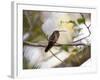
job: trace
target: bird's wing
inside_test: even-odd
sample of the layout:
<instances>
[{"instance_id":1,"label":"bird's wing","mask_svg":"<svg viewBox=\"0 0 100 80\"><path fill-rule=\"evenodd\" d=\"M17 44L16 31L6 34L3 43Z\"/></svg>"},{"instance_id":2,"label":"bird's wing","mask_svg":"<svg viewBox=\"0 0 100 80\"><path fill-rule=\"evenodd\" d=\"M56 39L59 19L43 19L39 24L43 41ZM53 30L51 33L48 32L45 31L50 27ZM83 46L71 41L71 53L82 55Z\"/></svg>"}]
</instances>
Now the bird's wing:
<instances>
[{"instance_id":1,"label":"bird's wing","mask_svg":"<svg viewBox=\"0 0 100 80\"><path fill-rule=\"evenodd\" d=\"M54 31L53 33L49 38L49 42L52 42L50 41L55 42L57 41L59 37L59 33L54 34L56 33Z\"/></svg>"}]
</instances>

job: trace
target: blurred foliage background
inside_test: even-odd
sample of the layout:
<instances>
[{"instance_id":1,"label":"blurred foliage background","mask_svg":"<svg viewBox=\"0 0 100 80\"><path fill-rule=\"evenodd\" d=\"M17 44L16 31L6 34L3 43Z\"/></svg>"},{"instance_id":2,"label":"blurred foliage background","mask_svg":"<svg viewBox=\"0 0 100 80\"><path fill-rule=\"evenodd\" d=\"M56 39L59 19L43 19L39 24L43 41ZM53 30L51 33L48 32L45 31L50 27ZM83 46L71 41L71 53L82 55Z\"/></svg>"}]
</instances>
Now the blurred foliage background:
<instances>
[{"instance_id":1,"label":"blurred foliage background","mask_svg":"<svg viewBox=\"0 0 100 80\"><path fill-rule=\"evenodd\" d=\"M42 30L42 25L43 23L41 19L41 11L35 11L27 10L23 10L23 47L23 49L25 45L30 46L30 44L25 44L24 42L27 41L31 43L41 43L39 44L43 43L47 45L48 41L47 42L46 36ZM71 55L65 60L63 61L65 62L67 66L63 65L63 63L62 63L58 65L52 67L72 67L79 66L89 59L91 56L91 46L89 41L89 45L88 43L87 45L83 47L77 46L79 47L75 46L71 46L62 45L61 48L62 49L66 51L66 52L70 52L70 53ZM40 67L36 65L35 65L36 63L32 65L31 67L29 64L29 59L28 61L26 57L24 57L24 50L23 52L23 69L33 69L42 68ZM78 24L80 25L80 24L84 24L85 22L85 18L81 18L77 19ZM76 25L77 25L77 23L74 21L70 21L73 23ZM71 51L69 50L70 46L72 49ZM80 29L78 29L79 31L80 33Z\"/></svg>"},{"instance_id":2,"label":"blurred foliage background","mask_svg":"<svg viewBox=\"0 0 100 80\"><path fill-rule=\"evenodd\" d=\"M32 42L37 42L45 40L45 38L43 32L41 28L42 24L42 21L40 19L40 12L38 11L30 11L24 10L23 13L23 35L24 37L26 33L29 33L29 35L27 39L25 40Z\"/></svg>"}]
</instances>

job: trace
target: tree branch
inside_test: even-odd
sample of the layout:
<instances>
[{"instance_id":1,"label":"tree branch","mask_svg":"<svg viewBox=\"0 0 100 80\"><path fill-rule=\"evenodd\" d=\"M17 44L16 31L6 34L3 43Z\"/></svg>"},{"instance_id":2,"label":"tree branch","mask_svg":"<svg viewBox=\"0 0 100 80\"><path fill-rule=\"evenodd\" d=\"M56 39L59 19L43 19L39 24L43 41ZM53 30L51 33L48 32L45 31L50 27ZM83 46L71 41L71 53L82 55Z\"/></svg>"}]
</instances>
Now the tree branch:
<instances>
[{"instance_id":1,"label":"tree branch","mask_svg":"<svg viewBox=\"0 0 100 80\"><path fill-rule=\"evenodd\" d=\"M88 38L91 34L91 32L89 28L90 28L91 24L88 26L87 25L85 21L84 24L88 30L89 34L86 36L78 40L72 42L74 43L82 40ZM81 12L80 14L82 18L85 18L83 14Z\"/></svg>"},{"instance_id":2,"label":"tree branch","mask_svg":"<svg viewBox=\"0 0 100 80\"><path fill-rule=\"evenodd\" d=\"M47 45L45 44L33 43L26 41L23 42L24 45L28 45L36 47L47 47ZM80 46L81 45L85 46L87 45L82 43L78 44L74 44L70 43L72 44L56 44L53 46L59 47L64 45L67 46Z\"/></svg>"}]
</instances>

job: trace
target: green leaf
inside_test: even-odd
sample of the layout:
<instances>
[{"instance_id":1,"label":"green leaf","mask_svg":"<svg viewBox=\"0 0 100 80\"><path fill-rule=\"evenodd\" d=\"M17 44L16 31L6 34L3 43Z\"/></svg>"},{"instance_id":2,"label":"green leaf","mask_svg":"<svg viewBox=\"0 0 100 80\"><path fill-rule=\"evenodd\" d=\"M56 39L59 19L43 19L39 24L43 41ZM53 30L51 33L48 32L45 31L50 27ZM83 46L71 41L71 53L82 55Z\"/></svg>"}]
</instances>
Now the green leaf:
<instances>
[{"instance_id":1,"label":"green leaf","mask_svg":"<svg viewBox=\"0 0 100 80\"><path fill-rule=\"evenodd\" d=\"M85 18L81 18L77 19L78 24L84 24L85 22Z\"/></svg>"},{"instance_id":2,"label":"green leaf","mask_svg":"<svg viewBox=\"0 0 100 80\"><path fill-rule=\"evenodd\" d=\"M64 45L62 45L62 49L66 51L68 51L68 46Z\"/></svg>"},{"instance_id":3,"label":"green leaf","mask_svg":"<svg viewBox=\"0 0 100 80\"><path fill-rule=\"evenodd\" d=\"M72 23L76 26L77 25L75 21L70 20L69 23Z\"/></svg>"},{"instance_id":4,"label":"green leaf","mask_svg":"<svg viewBox=\"0 0 100 80\"><path fill-rule=\"evenodd\" d=\"M78 52L79 50L80 49L76 48L71 51L75 52Z\"/></svg>"}]
</instances>

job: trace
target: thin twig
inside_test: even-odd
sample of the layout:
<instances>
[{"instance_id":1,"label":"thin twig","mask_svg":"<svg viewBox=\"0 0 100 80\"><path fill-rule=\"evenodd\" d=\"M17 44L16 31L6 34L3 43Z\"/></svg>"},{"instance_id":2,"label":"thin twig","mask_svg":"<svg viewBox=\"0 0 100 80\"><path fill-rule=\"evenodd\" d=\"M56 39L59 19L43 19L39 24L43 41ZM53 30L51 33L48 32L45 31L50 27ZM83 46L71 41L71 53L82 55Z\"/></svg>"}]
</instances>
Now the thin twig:
<instances>
[{"instance_id":1,"label":"thin twig","mask_svg":"<svg viewBox=\"0 0 100 80\"><path fill-rule=\"evenodd\" d=\"M78 40L72 42L75 43L84 39L88 38L91 34L91 32L89 28L91 25L91 23L88 27L85 21L84 24L88 30L89 34L86 36ZM84 17L84 16L81 12L80 14L82 17L83 19Z\"/></svg>"},{"instance_id":2,"label":"thin twig","mask_svg":"<svg viewBox=\"0 0 100 80\"><path fill-rule=\"evenodd\" d=\"M59 58L50 50L49 50L55 58L56 58L60 61L65 65L67 64Z\"/></svg>"}]
</instances>

